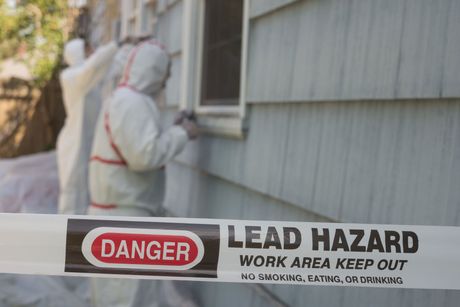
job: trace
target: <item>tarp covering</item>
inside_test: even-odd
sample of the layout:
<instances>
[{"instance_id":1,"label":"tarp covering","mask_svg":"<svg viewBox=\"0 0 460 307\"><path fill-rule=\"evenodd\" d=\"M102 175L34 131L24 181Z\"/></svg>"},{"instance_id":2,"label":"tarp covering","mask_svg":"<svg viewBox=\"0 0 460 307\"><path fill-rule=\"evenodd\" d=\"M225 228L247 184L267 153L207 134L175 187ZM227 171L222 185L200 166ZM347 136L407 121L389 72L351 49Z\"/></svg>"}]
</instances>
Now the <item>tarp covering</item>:
<instances>
[{"instance_id":1,"label":"tarp covering","mask_svg":"<svg viewBox=\"0 0 460 307\"><path fill-rule=\"evenodd\" d=\"M0 159L0 211L15 213L39 213L48 214L57 213L57 202L59 194L59 186L55 151L45 153L35 154L12 159ZM89 306L89 287L88 280L83 278L68 278L48 276L18 275L0 274L0 306L32 306L36 307L81 306Z\"/></svg>"},{"instance_id":2,"label":"tarp covering","mask_svg":"<svg viewBox=\"0 0 460 307\"><path fill-rule=\"evenodd\" d=\"M54 151L26 156L18 158L0 160L0 212L19 213L33 213L56 214L59 190L56 156ZM89 279L79 277L77 278L68 277L0 274L0 306L13 306L48 307L69 306L76 307L91 306ZM140 281L143 295L137 295L132 306L193 307L198 306L191 290L191 283L168 281Z\"/></svg>"},{"instance_id":3,"label":"tarp covering","mask_svg":"<svg viewBox=\"0 0 460 307\"><path fill-rule=\"evenodd\" d=\"M0 211L12 213L16 212L39 213L57 213L57 201L59 193L58 180L55 151L52 152L30 155L18 158L0 160Z\"/></svg>"}]
</instances>

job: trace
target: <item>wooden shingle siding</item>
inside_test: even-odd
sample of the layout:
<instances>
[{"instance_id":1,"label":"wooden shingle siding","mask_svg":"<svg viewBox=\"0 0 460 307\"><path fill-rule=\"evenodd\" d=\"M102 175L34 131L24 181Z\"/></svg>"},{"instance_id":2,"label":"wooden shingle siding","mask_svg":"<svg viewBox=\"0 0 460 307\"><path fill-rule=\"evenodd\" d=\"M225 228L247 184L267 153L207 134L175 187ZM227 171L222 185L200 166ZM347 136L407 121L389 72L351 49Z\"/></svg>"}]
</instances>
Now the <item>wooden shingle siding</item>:
<instances>
[{"instance_id":1,"label":"wooden shingle siding","mask_svg":"<svg viewBox=\"0 0 460 307\"><path fill-rule=\"evenodd\" d=\"M297 2L273 14L268 14L253 20L250 29L247 90L249 102L270 102L381 99L458 97L460 93L460 80L458 73L460 66L460 43L459 24L460 6L456 0L379 0L369 1L347 0L312 0Z\"/></svg>"}]
</instances>

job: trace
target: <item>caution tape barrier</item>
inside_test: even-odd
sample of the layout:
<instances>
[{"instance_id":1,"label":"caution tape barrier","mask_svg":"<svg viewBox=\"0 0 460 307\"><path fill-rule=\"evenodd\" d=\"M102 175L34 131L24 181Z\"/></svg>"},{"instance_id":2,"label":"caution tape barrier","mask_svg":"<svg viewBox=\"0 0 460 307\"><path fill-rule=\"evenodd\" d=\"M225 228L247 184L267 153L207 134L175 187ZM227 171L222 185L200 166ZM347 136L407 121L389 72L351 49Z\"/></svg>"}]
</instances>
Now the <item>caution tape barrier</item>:
<instances>
[{"instance_id":1,"label":"caution tape barrier","mask_svg":"<svg viewBox=\"0 0 460 307\"><path fill-rule=\"evenodd\" d=\"M206 219L105 217L17 214L0 214L0 273L10 273L100 277L169 279L204 281L312 285L406 288L460 289L460 227L381 225L231 220Z\"/></svg>"}]
</instances>

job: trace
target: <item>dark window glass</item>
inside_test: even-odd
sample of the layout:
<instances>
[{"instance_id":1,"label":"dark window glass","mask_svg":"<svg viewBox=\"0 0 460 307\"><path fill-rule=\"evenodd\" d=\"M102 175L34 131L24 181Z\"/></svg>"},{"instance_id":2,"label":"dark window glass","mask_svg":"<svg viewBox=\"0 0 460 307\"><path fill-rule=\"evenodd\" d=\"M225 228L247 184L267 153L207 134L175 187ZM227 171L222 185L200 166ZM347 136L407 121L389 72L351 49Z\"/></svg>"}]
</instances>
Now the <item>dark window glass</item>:
<instances>
[{"instance_id":1,"label":"dark window glass","mask_svg":"<svg viewBox=\"0 0 460 307\"><path fill-rule=\"evenodd\" d=\"M243 0L207 0L205 4L205 21L203 49L202 86L202 105L238 105L239 92L240 86L240 72L242 28Z\"/></svg>"}]
</instances>

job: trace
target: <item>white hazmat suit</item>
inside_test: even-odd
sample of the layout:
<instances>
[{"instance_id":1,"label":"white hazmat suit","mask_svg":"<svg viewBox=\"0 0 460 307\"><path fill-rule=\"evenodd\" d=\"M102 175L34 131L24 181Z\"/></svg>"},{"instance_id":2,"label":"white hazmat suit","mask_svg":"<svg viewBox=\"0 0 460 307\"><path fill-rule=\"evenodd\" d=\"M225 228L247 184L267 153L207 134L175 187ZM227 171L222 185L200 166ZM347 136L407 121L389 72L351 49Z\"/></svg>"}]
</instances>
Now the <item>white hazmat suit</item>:
<instances>
[{"instance_id":1,"label":"white hazmat suit","mask_svg":"<svg viewBox=\"0 0 460 307\"><path fill-rule=\"evenodd\" d=\"M89 214L147 216L156 214L162 205L165 187L164 165L183 150L188 139L187 132L180 126L174 126L161 132L158 108L152 98L160 92L168 75L169 65L169 58L166 52L153 41L148 41L140 44L131 51L120 86L116 90L111 98L106 101L97 125L90 165L90 181L91 203Z\"/></svg>"},{"instance_id":2,"label":"white hazmat suit","mask_svg":"<svg viewBox=\"0 0 460 307\"><path fill-rule=\"evenodd\" d=\"M90 164L90 185L91 203L89 215L151 216L156 214L162 205L165 188L165 178L164 165L183 150L188 139L187 131L180 126L174 126L164 131L160 128L159 111L153 98L161 91L168 76L169 68L169 56L156 41L151 40L139 44L130 53L120 85L109 99L105 101L97 125ZM93 306L157 306L160 297L156 294L161 290L159 282L134 280L108 279L92 279ZM148 294L154 295L158 301L140 302ZM148 293L142 293L148 288Z\"/></svg>"},{"instance_id":3,"label":"white hazmat suit","mask_svg":"<svg viewBox=\"0 0 460 307\"><path fill-rule=\"evenodd\" d=\"M67 115L65 123L59 135L57 143L57 156L60 186L59 213L66 214L85 214L89 204L88 179L88 164L94 131L100 106L100 96L96 93L88 94L103 77L117 49L116 43L110 43L97 49L89 58L85 60L85 48L83 39L74 39L66 44L64 51L64 59L70 66L61 73L60 80L63 92L64 104Z\"/></svg>"}]
</instances>

